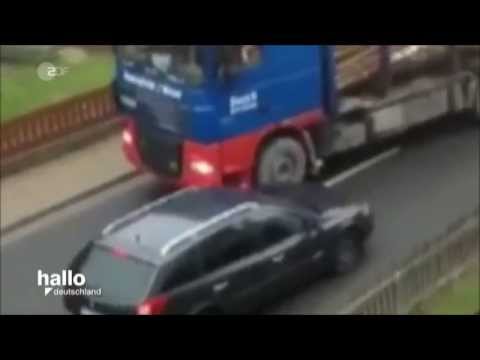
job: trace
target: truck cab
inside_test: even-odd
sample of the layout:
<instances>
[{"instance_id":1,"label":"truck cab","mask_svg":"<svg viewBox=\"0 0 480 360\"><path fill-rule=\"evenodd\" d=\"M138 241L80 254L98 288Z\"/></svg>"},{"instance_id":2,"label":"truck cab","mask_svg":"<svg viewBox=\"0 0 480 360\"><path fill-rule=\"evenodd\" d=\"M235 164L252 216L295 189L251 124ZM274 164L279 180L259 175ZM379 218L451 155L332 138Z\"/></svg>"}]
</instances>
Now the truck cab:
<instances>
[{"instance_id":1,"label":"truck cab","mask_svg":"<svg viewBox=\"0 0 480 360\"><path fill-rule=\"evenodd\" d=\"M125 115L125 129L123 135L123 148L127 159L139 169L150 171L165 179L169 179L180 185L221 185L227 183L251 183L255 170L254 164L260 150L277 132L288 133L295 137L302 137L302 131L318 131L333 108L334 73L331 68L332 54L328 46L124 46L116 48L117 60L117 74L115 82L115 93L120 109Z\"/></svg>"},{"instance_id":2,"label":"truck cab","mask_svg":"<svg viewBox=\"0 0 480 360\"><path fill-rule=\"evenodd\" d=\"M408 59L420 49L432 47L402 46L393 56L381 46L367 46L352 58L339 65L337 57L343 57L363 46L353 46L342 53L329 46L254 45L190 46L171 45L165 46L120 46L116 48L117 68L114 91L120 111L124 114L123 149L127 158L137 169L154 173L159 177L180 187L232 185L248 188L252 186L276 183L301 183L308 173L318 173L324 159L334 153L351 149L403 131L428 119L451 111L478 106L478 79L466 74L428 77L414 76L414 80L390 91L391 96L372 97L367 94L353 98L355 106L349 110L344 106L351 98L342 97L344 84L358 83L377 74L386 73L397 59ZM382 76L388 86L392 77ZM359 102L365 111L356 113Z\"/></svg>"}]
</instances>

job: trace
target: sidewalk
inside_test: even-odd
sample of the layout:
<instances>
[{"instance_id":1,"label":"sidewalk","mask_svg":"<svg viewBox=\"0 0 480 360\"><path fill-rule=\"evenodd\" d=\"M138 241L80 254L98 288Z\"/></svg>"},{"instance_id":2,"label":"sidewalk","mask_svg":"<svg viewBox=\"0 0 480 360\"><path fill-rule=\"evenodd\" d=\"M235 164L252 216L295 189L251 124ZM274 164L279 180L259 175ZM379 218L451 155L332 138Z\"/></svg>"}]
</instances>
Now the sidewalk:
<instances>
[{"instance_id":1,"label":"sidewalk","mask_svg":"<svg viewBox=\"0 0 480 360\"><path fill-rule=\"evenodd\" d=\"M95 143L62 156L57 159L12 175L8 176L0 181L1 193L0 232L7 231L20 222L25 221L62 203L92 190L133 174L132 168L124 159L121 149L121 136L117 133Z\"/></svg>"}]
</instances>

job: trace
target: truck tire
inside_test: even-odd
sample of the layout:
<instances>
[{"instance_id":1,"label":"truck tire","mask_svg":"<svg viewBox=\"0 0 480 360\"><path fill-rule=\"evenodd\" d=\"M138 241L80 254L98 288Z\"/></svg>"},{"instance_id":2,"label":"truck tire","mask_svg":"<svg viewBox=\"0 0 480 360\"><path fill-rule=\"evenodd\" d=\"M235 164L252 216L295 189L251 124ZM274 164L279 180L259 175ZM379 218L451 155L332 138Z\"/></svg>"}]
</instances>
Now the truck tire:
<instances>
[{"instance_id":1,"label":"truck tire","mask_svg":"<svg viewBox=\"0 0 480 360\"><path fill-rule=\"evenodd\" d=\"M295 184L302 183L305 178L307 170L307 155L301 143L293 138L289 137L282 137L272 141L263 149L258 162L256 174L256 181L257 185L287 184Z\"/></svg>"}]
</instances>

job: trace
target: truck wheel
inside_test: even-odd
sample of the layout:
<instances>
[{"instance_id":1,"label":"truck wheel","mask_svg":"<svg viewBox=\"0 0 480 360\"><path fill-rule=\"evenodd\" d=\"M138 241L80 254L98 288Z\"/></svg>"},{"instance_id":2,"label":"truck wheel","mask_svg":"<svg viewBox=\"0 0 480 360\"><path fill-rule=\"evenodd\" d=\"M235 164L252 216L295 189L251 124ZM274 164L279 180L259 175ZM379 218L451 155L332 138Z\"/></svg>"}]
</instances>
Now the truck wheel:
<instances>
[{"instance_id":1,"label":"truck wheel","mask_svg":"<svg viewBox=\"0 0 480 360\"><path fill-rule=\"evenodd\" d=\"M297 184L303 182L307 171L307 157L304 148L300 142L290 137L277 138L272 142L262 151L257 168L257 185L284 184Z\"/></svg>"}]
</instances>

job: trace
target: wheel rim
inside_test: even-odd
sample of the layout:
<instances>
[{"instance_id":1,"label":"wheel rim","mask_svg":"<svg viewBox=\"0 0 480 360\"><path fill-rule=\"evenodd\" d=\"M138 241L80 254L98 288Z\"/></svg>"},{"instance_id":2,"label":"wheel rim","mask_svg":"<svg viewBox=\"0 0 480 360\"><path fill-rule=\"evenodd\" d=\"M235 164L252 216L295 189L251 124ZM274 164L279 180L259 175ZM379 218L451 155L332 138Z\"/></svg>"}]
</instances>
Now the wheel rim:
<instances>
[{"instance_id":1,"label":"wheel rim","mask_svg":"<svg viewBox=\"0 0 480 360\"><path fill-rule=\"evenodd\" d=\"M259 169L257 183L262 185L281 184L296 184L302 182L306 173L306 155L301 145L295 140L288 138L280 138L266 148L261 157L257 169Z\"/></svg>"},{"instance_id":2,"label":"wheel rim","mask_svg":"<svg viewBox=\"0 0 480 360\"><path fill-rule=\"evenodd\" d=\"M289 183L298 181L297 177L298 171L299 173L298 165L293 157L288 154L284 154L284 155L276 160L273 165L271 171L271 178L274 182L281 183Z\"/></svg>"},{"instance_id":3,"label":"wheel rim","mask_svg":"<svg viewBox=\"0 0 480 360\"><path fill-rule=\"evenodd\" d=\"M275 162L273 170L273 178L277 181L283 183L291 181L295 178L295 166L293 161L290 157L285 156Z\"/></svg>"}]
</instances>

